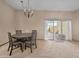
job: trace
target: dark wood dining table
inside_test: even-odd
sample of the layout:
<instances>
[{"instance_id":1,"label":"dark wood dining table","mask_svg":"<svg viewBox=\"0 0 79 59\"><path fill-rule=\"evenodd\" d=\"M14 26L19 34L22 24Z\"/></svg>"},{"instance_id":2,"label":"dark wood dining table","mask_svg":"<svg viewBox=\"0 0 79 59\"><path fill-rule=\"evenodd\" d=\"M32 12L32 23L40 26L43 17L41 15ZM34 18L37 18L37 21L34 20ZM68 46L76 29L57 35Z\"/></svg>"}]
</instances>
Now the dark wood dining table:
<instances>
[{"instance_id":1,"label":"dark wood dining table","mask_svg":"<svg viewBox=\"0 0 79 59\"><path fill-rule=\"evenodd\" d=\"M30 36L31 38L31 34L33 33L23 33L21 34L16 34L12 35L12 38L16 39L16 40L21 42L24 43L25 43L25 39L27 41ZM22 49L25 48L23 43L22 48Z\"/></svg>"},{"instance_id":2,"label":"dark wood dining table","mask_svg":"<svg viewBox=\"0 0 79 59\"><path fill-rule=\"evenodd\" d=\"M26 38L31 37L31 33L23 33L21 34L16 34L12 35L12 38L18 39L22 39Z\"/></svg>"}]
</instances>

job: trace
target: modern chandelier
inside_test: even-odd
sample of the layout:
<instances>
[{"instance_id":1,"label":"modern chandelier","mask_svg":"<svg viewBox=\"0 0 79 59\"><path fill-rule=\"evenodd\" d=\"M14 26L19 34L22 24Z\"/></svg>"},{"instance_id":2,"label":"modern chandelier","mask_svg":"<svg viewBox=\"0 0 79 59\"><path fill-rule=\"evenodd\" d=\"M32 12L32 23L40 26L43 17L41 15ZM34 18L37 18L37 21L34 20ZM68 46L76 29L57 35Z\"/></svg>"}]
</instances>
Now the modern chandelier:
<instances>
[{"instance_id":1,"label":"modern chandelier","mask_svg":"<svg viewBox=\"0 0 79 59\"><path fill-rule=\"evenodd\" d=\"M25 2L23 0L19 1L21 2L22 6L24 9L24 15L28 18L32 17L33 15L33 10L30 9L30 3L29 5L30 1L28 0L26 1L28 1L27 6L27 8L25 8L23 4Z\"/></svg>"}]
</instances>

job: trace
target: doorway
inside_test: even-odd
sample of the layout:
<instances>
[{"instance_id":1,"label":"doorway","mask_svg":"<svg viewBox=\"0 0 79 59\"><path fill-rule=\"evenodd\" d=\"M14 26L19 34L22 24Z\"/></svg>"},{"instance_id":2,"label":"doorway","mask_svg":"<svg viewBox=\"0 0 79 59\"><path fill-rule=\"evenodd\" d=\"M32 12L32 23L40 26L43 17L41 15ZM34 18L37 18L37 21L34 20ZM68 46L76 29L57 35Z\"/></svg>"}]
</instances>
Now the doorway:
<instances>
[{"instance_id":1,"label":"doorway","mask_svg":"<svg viewBox=\"0 0 79 59\"><path fill-rule=\"evenodd\" d=\"M71 26L72 28L71 24L71 20L62 20L64 21L58 20L45 20L45 40L72 40L72 29Z\"/></svg>"}]
</instances>

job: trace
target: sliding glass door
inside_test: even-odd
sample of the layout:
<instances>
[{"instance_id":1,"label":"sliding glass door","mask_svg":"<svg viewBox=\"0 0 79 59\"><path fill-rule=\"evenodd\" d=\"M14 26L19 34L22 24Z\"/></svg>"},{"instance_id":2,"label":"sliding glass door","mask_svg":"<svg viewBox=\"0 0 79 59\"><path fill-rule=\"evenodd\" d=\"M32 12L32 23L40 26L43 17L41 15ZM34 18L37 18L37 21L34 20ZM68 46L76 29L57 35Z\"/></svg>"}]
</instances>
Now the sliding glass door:
<instances>
[{"instance_id":1,"label":"sliding glass door","mask_svg":"<svg viewBox=\"0 0 79 59\"><path fill-rule=\"evenodd\" d=\"M54 27L53 26L54 30L54 34L53 32L54 36L54 40L57 40L58 38L58 34L61 34L61 21L57 20L55 20L53 21Z\"/></svg>"},{"instance_id":2,"label":"sliding glass door","mask_svg":"<svg viewBox=\"0 0 79 59\"><path fill-rule=\"evenodd\" d=\"M71 21L69 20L64 20L66 21L62 21L62 34L66 35L65 36L65 39L68 40L72 40L72 27L71 29L72 25L71 27Z\"/></svg>"},{"instance_id":3,"label":"sliding glass door","mask_svg":"<svg viewBox=\"0 0 79 59\"><path fill-rule=\"evenodd\" d=\"M69 20L59 21L61 20L46 20L45 23L45 39L47 40L51 39L49 40L63 40L61 39L66 40L72 40L72 36L71 25L71 21Z\"/></svg>"}]
</instances>

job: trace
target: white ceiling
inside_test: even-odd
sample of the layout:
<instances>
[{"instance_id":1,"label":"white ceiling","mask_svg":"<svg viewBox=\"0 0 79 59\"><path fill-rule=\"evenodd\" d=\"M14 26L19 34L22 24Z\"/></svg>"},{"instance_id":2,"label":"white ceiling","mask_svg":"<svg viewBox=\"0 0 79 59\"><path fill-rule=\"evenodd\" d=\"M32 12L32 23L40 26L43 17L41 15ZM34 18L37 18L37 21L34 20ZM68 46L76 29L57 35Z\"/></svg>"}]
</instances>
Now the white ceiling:
<instances>
[{"instance_id":1,"label":"white ceiling","mask_svg":"<svg viewBox=\"0 0 79 59\"><path fill-rule=\"evenodd\" d=\"M30 7L35 10L47 10L60 11L71 11L78 10L79 8L79 0L30 0ZM12 7L16 9L17 10L22 10L23 9L20 2L22 0L5 0L6 2L7 3ZM24 2L24 6L25 8L27 4L27 0L23 0Z\"/></svg>"}]
</instances>

